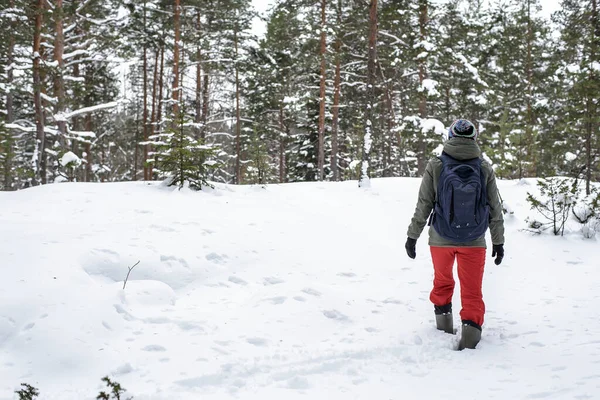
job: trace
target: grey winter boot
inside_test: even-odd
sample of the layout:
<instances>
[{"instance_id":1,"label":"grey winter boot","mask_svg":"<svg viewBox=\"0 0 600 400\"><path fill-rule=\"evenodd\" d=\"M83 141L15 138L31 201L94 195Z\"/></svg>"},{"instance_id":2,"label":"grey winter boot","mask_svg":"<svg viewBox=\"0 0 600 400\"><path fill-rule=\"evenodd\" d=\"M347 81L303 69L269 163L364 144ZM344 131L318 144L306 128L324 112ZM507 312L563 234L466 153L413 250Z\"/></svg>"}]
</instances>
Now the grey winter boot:
<instances>
[{"instance_id":1,"label":"grey winter boot","mask_svg":"<svg viewBox=\"0 0 600 400\"><path fill-rule=\"evenodd\" d=\"M436 326L438 330L441 330L447 333L454 334L452 310L452 306L451 303L443 306L435 306L434 310L435 312Z\"/></svg>"},{"instance_id":2,"label":"grey winter boot","mask_svg":"<svg viewBox=\"0 0 600 400\"><path fill-rule=\"evenodd\" d=\"M436 325L438 330L441 330L447 333L454 334L453 322L453 318L452 313L446 313L442 314L437 314L435 315L436 321Z\"/></svg>"},{"instance_id":3,"label":"grey winter boot","mask_svg":"<svg viewBox=\"0 0 600 400\"><path fill-rule=\"evenodd\" d=\"M462 328L462 332L461 337L459 343L458 350L469 349L475 349L477 345L481 339L481 327L474 323L470 321L463 321Z\"/></svg>"}]
</instances>

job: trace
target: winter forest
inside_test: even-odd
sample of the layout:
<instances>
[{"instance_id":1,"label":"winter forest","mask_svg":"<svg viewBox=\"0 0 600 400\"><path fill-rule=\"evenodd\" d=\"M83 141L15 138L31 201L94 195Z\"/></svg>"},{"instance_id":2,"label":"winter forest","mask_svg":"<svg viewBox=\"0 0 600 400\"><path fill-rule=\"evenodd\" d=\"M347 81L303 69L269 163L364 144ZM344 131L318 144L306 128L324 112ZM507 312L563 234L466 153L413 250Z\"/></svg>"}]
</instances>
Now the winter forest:
<instances>
[{"instance_id":1,"label":"winter forest","mask_svg":"<svg viewBox=\"0 0 600 400\"><path fill-rule=\"evenodd\" d=\"M598 0L564 0L550 20L541 16L538 0L452 0L442 3L425 0L277 0L267 14L265 37L254 37L250 26L256 15L250 0L1 0L0 11L0 189L9 190L62 181L95 182L172 179L200 188L208 182L239 184L358 179L422 175L428 159L440 151L446 128L456 118L467 118L477 124L484 156L502 179L556 176L582 177L589 183L600 178L600 24Z\"/></svg>"}]
</instances>

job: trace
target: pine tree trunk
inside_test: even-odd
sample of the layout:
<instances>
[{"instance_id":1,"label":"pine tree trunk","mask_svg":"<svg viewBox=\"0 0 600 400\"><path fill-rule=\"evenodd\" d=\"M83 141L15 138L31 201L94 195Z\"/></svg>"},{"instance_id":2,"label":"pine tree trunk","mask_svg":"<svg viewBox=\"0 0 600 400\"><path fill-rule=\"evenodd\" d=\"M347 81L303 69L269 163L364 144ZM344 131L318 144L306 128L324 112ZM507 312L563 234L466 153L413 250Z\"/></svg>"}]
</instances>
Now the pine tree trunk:
<instances>
[{"instance_id":1,"label":"pine tree trunk","mask_svg":"<svg viewBox=\"0 0 600 400\"><path fill-rule=\"evenodd\" d=\"M42 102L42 95L41 67L40 65L41 53L42 30L44 6L45 0L34 0L32 6L35 17L35 23L33 47L33 80L34 102L36 123L37 141L37 150L36 183L46 184L46 168L45 145L44 116L44 112Z\"/></svg>"},{"instance_id":2,"label":"pine tree trunk","mask_svg":"<svg viewBox=\"0 0 600 400\"><path fill-rule=\"evenodd\" d=\"M64 73L64 59L63 61L64 47L63 16L64 15L63 6L63 0L56 0L54 12L55 14L55 31L54 54L54 59L58 65L55 77L54 84L55 95L57 99L57 103L55 109L55 115L64 113L65 107L65 96L64 81L63 77ZM65 149L65 145L67 125L65 119L64 121L61 115L57 121L57 126L60 133L59 140L62 149Z\"/></svg>"},{"instance_id":3,"label":"pine tree trunk","mask_svg":"<svg viewBox=\"0 0 600 400\"><path fill-rule=\"evenodd\" d=\"M158 133L162 132L162 113L163 99L164 77L164 55L165 47L163 43L160 49L160 55L161 59L160 63L159 82L158 84L159 90L157 105L156 132ZM151 165L150 170L150 176L153 176L153 167L157 160L155 155L155 162Z\"/></svg>"},{"instance_id":4,"label":"pine tree trunk","mask_svg":"<svg viewBox=\"0 0 600 400\"><path fill-rule=\"evenodd\" d=\"M339 181L340 178L339 174L338 157L339 145L338 141L339 117L339 110L341 90L341 38L341 34L338 30L335 43L335 67L334 88L334 92L332 116L332 134L331 139L332 143L331 164L332 177L334 181ZM337 22L338 28L341 32L341 12L342 14L341 0L338 0L337 11Z\"/></svg>"},{"instance_id":5,"label":"pine tree trunk","mask_svg":"<svg viewBox=\"0 0 600 400\"><path fill-rule=\"evenodd\" d=\"M80 121L82 117L76 116L72 118L72 128L76 131L84 130L86 128L82 128ZM80 62L75 62L73 66L73 70L72 75L76 79L80 77ZM78 154L79 144L78 140L71 140L71 150L74 154ZM78 179L81 181L85 181L85 170L79 170L79 175Z\"/></svg>"},{"instance_id":6,"label":"pine tree trunk","mask_svg":"<svg viewBox=\"0 0 600 400\"><path fill-rule=\"evenodd\" d=\"M592 141L594 137L598 140L600 139L595 131L598 127L597 102L596 104L593 100L592 92L588 96L587 106L588 110L588 131L586 141L586 193L588 196L591 192L592 170L593 163L592 146ZM590 32L592 36L590 50L590 64L594 62L600 62L596 59L598 50L596 47L600 36L600 22L598 18L597 0L592 0L592 11L590 19ZM590 86L598 88L596 73L593 68L590 68Z\"/></svg>"},{"instance_id":7,"label":"pine tree trunk","mask_svg":"<svg viewBox=\"0 0 600 400\"><path fill-rule=\"evenodd\" d=\"M201 43L199 39L198 42L196 52L196 59L197 63L196 68L196 74L195 113L195 117L194 122L197 124L200 124L202 120L202 58ZM197 11L196 20L196 28L197 32L201 32L202 27L201 22L201 15L199 11ZM196 139L200 138L203 130L203 128L201 128L197 125L196 130Z\"/></svg>"},{"instance_id":8,"label":"pine tree trunk","mask_svg":"<svg viewBox=\"0 0 600 400\"><path fill-rule=\"evenodd\" d=\"M180 0L174 0L174 23L175 35L173 55L173 87L172 91L173 109L173 121L177 121L179 118L179 103L180 99L179 76L179 56L180 28Z\"/></svg>"},{"instance_id":9,"label":"pine tree trunk","mask_svg":"<svg viewBox=\"0 0 600 400\"><path fill-rule=\"evenodd\" d=\"M386 84L386 90L387 106L388 110L387 115L387 130L388 140L384 141L387 147L386 155L389 163L392 164L392 144L393 134L395 123L395 116L393 106L393 99L390 88ZM393 176L393 170L390 170L387 176ZM389 168L393 169L393 165Z\"/></svg>"},{"instance_id":10,"label":"pine tree trunk","mask_svg":"<svg viewBox=\"0 0 600 400\"><path fill-rule=\"evenodd\" d=\"M8 88L6 96L7 123L13 123L15 119L14 108L14 101L12 89L13 82L14 76L14 59L15 39L15 35L10 34L9 37L7 60L8 64L7 75L7 84ZM12 21L10 25L12 31L16 30L16 21ZM9 7L14 9L15 5L15 0L11 0Z\"/></svg>"},{"instance_id":11,"label":"pine tree trunk","mask_svg":"<svg viewBox=\"0 0 600 400\"><path fill-rule=\"evenodd\" d=\"M203 66L203 71L202 96L202 118L203 128L201 134L201 138L202 140L206 139L206 134L208 127L209 99L210 101L209 84L210 65L209 63L208 56ZM205 47L205 54L209 55L209 49ZM210 29L210 19L207 25ZM205 46L208 46L208 42L206 42Z\"/></svg>"},{"instance_id":12,"label":"pine tree trunk","mask_svg":"<svg viewBox=\"0 0 600 400\"><path fill-rule=\"evenodd\" d=\"M428 0L419 0L419 20L420 38L421 42L424 42L427 36L428 10ZM426 143L423 138L424 134L420 131L418 135L418 150L419 152L417 165L418 171L418 175L422 175L425 171L427 160L427 150ZM421 91L419 98L419 114L420 118L424 119L428 117L427 106L427 102L426 91ZM427 77L426 58L420 57L418 63L418 70L419 82L422 88L424 80L428 78Z\"/></svg>"},{"instance_id":13,"label":"pine tree trunk","mask_svg":"<svg viewBox=\"0 0 600 400\"><path fill-rule=\"evenodd\" d=\"M284 133L285 131L284 118L283 101L281 101L279 111L279 131L280 129L279 136L279 183L285 183L285 161L286 163L285 154L285 139L288 135Z\"/></svg>"},{"instance_id":14,"label":"pine tree trunk","mask_svg":"<svg viewBox=\"0 0 600 400\"><path fill-rule=\"evenodd\" d=\"M143 114L142 118L144 147L143 145L143 158L142 162L143 170L143 180L149 180L149 169L147 164L149 148L147 143L149 138L148 127L148 106L147 102L148 96L148 80L147 73L148 69L147 54L147 43L144 38L143 51L143 101ZM145 0L143 6L143 28L146 29L147 23L146 9L147 5Z\"/></svg>"},{"instance_id":15,"label":"pine tree trunk","mask_svg":"<svg viewBox=\"0 0 600 400\"><path fill-rule=\"evenodd\" d=\"M104 166L106 162L105 149L105 147L102 143L101 146L101 165ZM100 175L100 182L105 182L105 177L104 179L105 174L104 173Z\"/></svg>"},{"instance_id":16,"label":"pine tree trunk","mask_svg":"<svg viewBox=\"0 0 600 400\"><path fill-rule=\"evenodd\" d=\"M532 48L534 39L533 34L531 16L531 0L527 0L527 59L526 63L527 67L527 98L526 102L527 110L527 122L526 126L528 147L526 155L531 163L531 172L532 176L537 176L537 171L535 149L534 126L535 121L532 108L533 90L533 71Z\"/></svg>"},{"instance_id":17,"label":"pine tree trunk","mask_svg":"<svg viewBox=\"0 0 600 400\"><path fill-rule=\"evenodd\" d=\"M135 142L134 151L134 158L132 178L133 181L137 181L138 166L139 154L139 139L140 135L139 128L139 102L135 100L135 133L134 144Z\"/></svg>"},{"instance_id":18,"label":"pine tree trunk","mask_svg":"<svg viewBox=\"0 0 600 400\"><path fill-rule=\"evenodd\" d=\"M152 95L151 113L150 117L149 132L151 136L155 135L156 131L156 123L157 99L158 79L159 59L160 53L160 49L156 49L154 60L153 76ZM152 163L148 163L148 175L147 179L152 181ZM147 152L146 157L149 158L149 154L151 150L149 143Z\"/></svg>"},{"instance_id":19,"label":"pine tree trunk","mask_svg":"<svg viewBox=\"0 0 600 400\"><path fill-rule=\"evenodd\" d=\"M92 170L92 157L91 142L87 139L84 146L86 155L85 157L86 161L85 166L85 182L91 182L93 177ZM85 118L85 127L86 131L91 132L93 128L92 123L92 114L88 113Z\"/></svg>"},{"instance_id":20,"label":"pine tree trunk","mask_svg":"<svg viewBox=\"0 0 600 400\"><path fill-rule=\"evenodd\" d=\"M369 21L368 46L367 85L366 91L367 95L367 105L365 115L365 129L363 141L362 162L359 183L359 187L370 187L369 169L370 153L372 143L373 127L373 109L375 102L375 89L374 87L376 79L377 35L377 0L370 0Z\"/></svg>"},{"instance_id":21,"label":"pine tree trunk","mask_svg":"<svg viewBox=\"0 0 600 400\"><path fill-rule=\"evenodd\" d=\"M321 60L320 69L320 83L319 106L318 138L318 160L319 180L324 181L324 141L325 119L325 107L326 85L326 0L321 0L321 22L320 45L320 56Z\"/></svg>"},{"instance_id":22,"label":"pine tree trunk","mask_svg":"<svg viewBox=\"0 0 600 400\"><path fill-rule=\"evenodd\" d=\"M235 79L236 101L236 165L235 170L236 180L236 184L242 184L241 175L241 125L240 102L239 68L238 59L238 46L237 25L234 32L235 68Z\"/></svg>"},{"instance_id":23,"label":"pine tree trunk","mask_svg":"<svg viewBox=\"0 0 600 400\"><path fill-rule=\"evenodd\" d=\"M8 65L7 72L7 86L6 101L7 123L13 123L15 118L14 113L14 108L12 88L14 76L13 70L14 68L14 57L15 39L14 35L9 35L9 40L7 52L7 61ZM13 146L14 146L11 133L9 131L9 139L6 144L7 146L4 163L4 190L12 190L13 185L12 178L12 170L11 166L13 159ZM14 32L17 23L13 20L10 25L12 31ZM15 7L14 0L11 0L9 5L11 9Z\"/></svg>"}]
</instances>

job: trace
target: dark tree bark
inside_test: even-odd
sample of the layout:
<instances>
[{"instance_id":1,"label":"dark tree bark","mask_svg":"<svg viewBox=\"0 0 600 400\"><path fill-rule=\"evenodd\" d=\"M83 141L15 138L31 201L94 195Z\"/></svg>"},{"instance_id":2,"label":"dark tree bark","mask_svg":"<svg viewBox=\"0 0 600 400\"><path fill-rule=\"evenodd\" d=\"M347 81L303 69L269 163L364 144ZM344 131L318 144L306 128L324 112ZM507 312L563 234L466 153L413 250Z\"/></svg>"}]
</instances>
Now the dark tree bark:
<instances>
[{"instance_id":1,"label":"dark tree bark","mask_svg":"<svg viewBox=\"0 0 600 400\"><path fill-rule=\"evenodd\" d=\"M91 182L93 177L92 166L92 158L91 141L87 140L84 146L86 155L85 158L86 161L85 166L85 179L84 177L85 182ZM91 132L93 128L92 123L92 114L88 113L85 118L85 123L86 131Z\"/></svg>"},{"instance_id":2,"label":"dark tree bark","mask_svg":"<svg viewBox=\"0 0 600 400\"><path fill-rule=\"evenodd\" d=\"M42 102L42 86L40 61L41 57L42 26L43 24L44 0L33 0L32 8L34 15L34 29L33 52L33 83L34 99L37 139L37 160L35 184L46 184L46 166L45 147L44 112Z\"/></svg>"},{"instance_id":3,"label":"dark tree bark","mask_svg":"<svg viewBox=\"0 0 600 400\"><path fill-rule=\"evenodd\" d=\"M236 108L236 165L235 169L236 179L236 184L242 184L241 173L241 128L240 93L239 75L238 52L238 38L237 25L234 32L235 67Z\"/></svg>"},{"instance_id":4,"label":"dark tree bark","mask_svg":"<svg viewBox=\"0 0 600 400\"><path fill-rule=\"evenodd\" d=\"M285 146L285 140L287 136L286 129L284 123L284 118L283 101L281 101L279 111L279 154L279 183L285 183L285 168L286 163Z\"/></svg>"},{"instance_id":5,"label":"dark tree bark","mask_svg":"<svg viewBox=\"0 0 600 400\"><path fill-rule=\"evenodd\" d=\"M419 0L419 24L420 40L423 42L426 38L427 34L428 14L428 0ZM423 133L419 131L418 140L418 148L419 152L417 165L418 169L418 174L421 175L424 173L426 167L427 157L426 150L427 152L426 143L423 137ZM427 107L427 99L425 91L420 93L419 104L419 113L421 118L427 118L428 114ZM422 57L419 60L418 70L419 82L421 86L427 77L426 59Z\"/></svg>"},{"instance_id":6,"label":"dark tree bark","mask_svg":"<svg viewBox=\"0 0 600 400\"><path fill-rule=\"evenodd\" d=\"M172 90L173 110L173 115L176 120L179 116L179 104L180 98L179 75L179 59L180 55L179 53L180 31L180 0L174 0L174 23L175 35L173 55L173 86Z\"/></svg>"},{"instance_id":7,"label":"dark tree bark","mask_svg":"<svg viewBox=\"0 0 600 400\"><path fill-rule=\"evenodd\" d=\"M7 123L11 123L14 122L14 100L12 91L12 87L14 76L14 71L13 73L14 64L15 35L9 35L9 38L7 60L9 68L7 70L7 80L8 88L6 96ZM14 31L16 27L16 21L12 21L10 25L12 30ZM10 8L15 8L15 0L10 0Z\"/></svg>"},{"instance_id":8,"label":"dark tree bark","mask_svg":"<svg viewBox=\"0 0 600 400\"><path fill-rule=\"evenodd\" d=\"M593 94L588 92L587 97L587 128L585 144L586 160L586 193L588 196L591 192L591 184L594 164L593 160L596 156L592 153L593 139L600 140L596 132L598 123L597 105L594 101ZM600 61L596 59L597 55L597 46L600 34L600 23L598 19L598 8L597 0L591 0L592 10L590 17L590 33L591 37L590 52L590 63ZM596 82L597 80L596 73L593 68L590 68L589 77L591 88L599 89L600 83Z\"/></svg>"},{"instance_id":9,"label":"dark tree bark","mask_svg":"<svg viewBox=\"0 0 600 400\"><path fill-rule=\"evenodd\" d=\"M158 88L159 92L158 96L157 105L156 132L161 132L162 128L163 93L164 83L164 54L165 48L164 44L161 44L160 53L161 60L160 61L160 67ZM150 169L150 176L153 176L153 168L154 162ZM156 156L155 161L156 163Z\"/></svg>"},{"instance_id":10,"label":"dark tree bark","mask_svg":"<svg viewBox=\"0 0 600 400\"><path fill-rule=\"evenodd\" d=\"M148 127L148 106L147 102L148 98L148 80L147 41L148 40L144 39L143 48L143 114L142 118L143 130L143 138L144 142L143 149L143 158L142 162L143 170L143 180L149 180L149 168L147 164L149 149L149 147L147 143L149 138ZM147 22L146 1L143 2L143 29L146 30Z\"/></svg>"},{"instance_id":11,"label":"dark tree bark","mask_svg":"<svg viewBox=\"0 0 600 400\"><path fill-rule=\"evenodd\" d=\"M56 0L54 12L55 14L55 30L54 53L54 58L58 65L58 69L55 76L54 85L55 95L57 99L57 103L55 109L55 115L63 113L65 109L65 95L64 80L63 76L64 72L64 62L63 58L64 50L64 42L63 19L64 12L63 7L63 0ZM65 148L67 125L66 121L61 118L57 121L57 126L60 133L59 141L62 148Z\"/></svg>"},{"instance_id":12,"label":"dark tree bark","mask_svg":"<svg viewBox=\"0 0 600 400\"><path fill-rule=\"evenodd\" d=\"M339 110L341 90L341 47L342 43L341 38L341 32L338 30L335 43L335 66L334 91L332 117L332 137L331 135L332 144L331 163L332 179L337 182L340 178L339 174L338 157L339 146L338 139L339 117ZM341 0L338 0L337 9L337 19L338 29L341 30L341 15L342 11Z\"/></svg>"},{"instance_id":13,"label":"dark tree bark","mask_svg":"<svg viewBox=\"0 0 600 400\"><path fill-rule=\"evenodd\" d=\"M325 107L326 85L326 0L321 0L321 22L320 45L320 81L319 104L318 140L318 167L319 179L321 182L324 178L324 142L325 120Z\"/></svg>"},{"instance_id":14,"label":"dark tree bark","mask_svg":"<svg viewBox=\"0 0 600 400\"><path fill-rule=\"evenodd\" d=\"M195 117L194 122L199 125L202 121L202 54L201 43L199 39L196 50L196 59L197 63L196 68L196 82L195 105ZM197 32L201 32L202 27L201 22L201 16L200 11L197 11L196 18L196 26ZM198 126L195 130L197 138L201 137L203 129Z\"/></svg>"},{"instance_id":15,"label":"dark tree bark","mask_svg":"<svg viewBox=\"0 0 600 400\"><path fill-rule=\"evenodd\" d=\"M155 54L154 61L153 76L152 95L152 99L149 131L150 135L153 135L156 133L157 115L156 116L157 107L158 73L159 66L160 48L157 48ZM152 163L148 163L148 175L147 179L152 181ZM149 143L148 148L146 156L148 159L149 155L148 154L151 150Z\"/></svg>"}]
</instances>

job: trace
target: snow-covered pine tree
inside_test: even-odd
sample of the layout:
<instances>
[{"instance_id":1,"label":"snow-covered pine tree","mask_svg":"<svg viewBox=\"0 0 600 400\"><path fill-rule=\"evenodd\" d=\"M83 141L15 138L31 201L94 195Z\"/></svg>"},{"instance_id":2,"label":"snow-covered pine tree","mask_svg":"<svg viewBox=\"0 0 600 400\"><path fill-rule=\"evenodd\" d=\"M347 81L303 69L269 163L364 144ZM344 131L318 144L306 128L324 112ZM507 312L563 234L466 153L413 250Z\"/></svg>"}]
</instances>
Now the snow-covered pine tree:
<instances>
[{"instance_id":1,"label":"snow-covered pine tree","mask_svg":"<svg viewBox=\"0 0 600 400\"><path fill-rule=\"evenodd\" d=\"M557 94L561 95L561 106L556 117L559 121L556 126L562 134L570 152L562 155L576 164L575 170L583 171L586 182L586 195L591 193L591 181L598 179L598 166L600 142L600 108L598 104L600 96L600 8L597 0L565 0L561 3L562 9L554 15L554 21L559 24L560 34L559 50L557 56L556 80L560 82L562 90Z\"/></svg>"},{"instance_id":2,"label":"snow-covered pine tree","mask_svg":"<svg viewBox=\"0 0 600 400\"><path fill-rule=\"evenodd\" d=\"M216 164L211 146L204 145L195 136L195 129L192 120L185 121L185 107L181 107L177 117L162 136L162 141L155 143L157 150L156 172L161 176L167 178L169 186L176 186L180 189L187 185L192 189L199 190L206 186L213 187L209 182L210 170Z\"/></svg>"},{"instance_id":3,"label":"snow-covered pine tree","mask_svg":"<svg viewBox=\"0 0 600 400\"><path fill-rule=\"evenodd\" d=\"M503 177L518 178L536 175L538 153L537 146L541 125L544 102L543 86L546 81L548 34L544 21L538 15L537 2L532 0L510 2L500 1L495 4L491 14L490 39L491 43L490 56L484 76L492 91L490 96L487 129L485 147L493 162L498 165L498 176Z\"/></svg>"}]
</instances>

